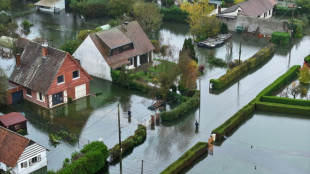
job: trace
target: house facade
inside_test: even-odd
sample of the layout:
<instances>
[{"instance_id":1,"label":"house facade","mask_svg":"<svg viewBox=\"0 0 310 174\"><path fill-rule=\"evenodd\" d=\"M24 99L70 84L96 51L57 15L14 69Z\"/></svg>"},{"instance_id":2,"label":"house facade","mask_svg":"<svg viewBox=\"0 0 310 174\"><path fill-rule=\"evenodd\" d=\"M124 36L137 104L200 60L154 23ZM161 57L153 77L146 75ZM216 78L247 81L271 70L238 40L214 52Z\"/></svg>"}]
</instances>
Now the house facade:
<instances>
[{"instance_id":1,"label":"house facade","mask_svg":"<svg viewBox=\"0 0 310 174\"><path fill-rule=\"evenodd\" d=\"M47 165L47 161L46 154L47 149L33 141L18 134L14 132L0 126L0 158L0 169L6 172L9 171L13 174L30 173L35 171Z\"/></svg>"},{"instance_id":2,"label":"house facade","mask_svg":"<svg viewBox=\"0 0 310 174\"><path fill-rule=\"evenodd\" d=\"M235 17L239 15L241 15L255 17L268 19L268 18L272 17L274 10L274 8L277 3L275 0L250 0L235 5L222 11L218 14L218 16L223 17L227 16L228 17Z\"/></svg>"},{"instance_id":3,"label":"house facade","mask_svg":"<svg viewBox=\"0 0 310 174\"><path fill-rule=\"evenodd\" d=\"M33 5L35 5L37 10L49 12L59 12L64 9L65 9L65 0L42 0L38 1L38 2Z\"/></svg>"},{"instance_id":4,"label":"house facade","mask_svg":"<svg viewBox=\"0 0 310 174\"><path fill-rule=\"evenodd\" d=\"M10 83L10 87L7 93L7 103L9 104L25 99L46 108L52 108L66 103L70 100L75 100L86 96L90 94L89 89L89 82L92 78L90 76L69 53L44 45L29 41L22 54L16 56L16 65L12 74L9 79Z\"/></svg>"},{"instance_id":5,"label":"house facade","mask_svg":"<svg viewBox=\"0 0 310 174\"><path fill-rule=\"evenodd\" d=\"M90 74L94 76L108 80L112 81L111 74L111 69L118 69L124 66L129 69L132 69L147 63L152 62L153 58L153 52L154 48L152 44L136 20L110 29L108 30L88 35L88 36L79 47L73 54L74 57L79 60L82 67Z\"/></svg>"},{"instance_id":6,"label":"house facade","mask_svg":"<svg viewBox=\"0 0 310 174\"><path fill-rule=\"evenodd\" d=\"M27 129L27 125L26 122L27 120L21 113L17 112L14 112L0 116L0 126L4 127L13 131L17 131L21 129Z\"/></svg>"}]
</instances>

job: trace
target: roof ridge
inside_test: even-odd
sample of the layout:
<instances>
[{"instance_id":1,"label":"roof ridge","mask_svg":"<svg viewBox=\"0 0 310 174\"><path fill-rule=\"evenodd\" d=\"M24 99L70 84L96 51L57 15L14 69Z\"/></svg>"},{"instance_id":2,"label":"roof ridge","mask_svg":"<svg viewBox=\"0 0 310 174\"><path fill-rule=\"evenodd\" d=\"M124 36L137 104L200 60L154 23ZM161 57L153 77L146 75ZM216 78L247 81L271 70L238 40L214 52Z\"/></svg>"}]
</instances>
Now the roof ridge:
<instances>
[{"instance_id":1,"label":"roof ridge","mask_svg":"<svg viewBox=\"0 0 310 174\"><path fill-rule=\"evenodd\" d=\"M3 130L9 131L9 132L17 135L25 139L29 140L29 142L32 141L32 140L26 137L19 134L18 133L6 128L2 126L0 126L0 128L5 129Z\"/></svg>"},{"instance_id":2,"label":"roof ridge","mask_svg":"<svg viewBox=\"0 0 310 174\"><path fill-rule=\"evenodd\" d=\"M46 46L48 47L58 51L65 53L68 53L67 51L62 50L55 47L53 47L49 45ZM43 46L42 45L42 44L31 40L28 41L31 42L35 44ZM69 53L69 54L70 54L71 53Z\"/></svg>"}]
</instances>

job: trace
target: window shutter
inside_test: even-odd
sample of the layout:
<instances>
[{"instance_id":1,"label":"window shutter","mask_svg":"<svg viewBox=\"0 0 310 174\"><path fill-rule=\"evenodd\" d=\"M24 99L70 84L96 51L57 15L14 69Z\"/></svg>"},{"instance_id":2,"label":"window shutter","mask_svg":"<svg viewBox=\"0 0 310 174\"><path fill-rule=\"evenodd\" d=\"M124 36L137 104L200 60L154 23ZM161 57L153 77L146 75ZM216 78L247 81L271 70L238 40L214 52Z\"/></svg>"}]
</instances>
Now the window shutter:
<instances>
[{"instance_id":1,"label":"window shutter","mask_svg":"<svg viewBox=\"0 0 310 174\"><path fill-rule=\"evenodd\" d=\"M45 95L42 94L42 100L45 104Z\"/></svg>"}]
</instances>

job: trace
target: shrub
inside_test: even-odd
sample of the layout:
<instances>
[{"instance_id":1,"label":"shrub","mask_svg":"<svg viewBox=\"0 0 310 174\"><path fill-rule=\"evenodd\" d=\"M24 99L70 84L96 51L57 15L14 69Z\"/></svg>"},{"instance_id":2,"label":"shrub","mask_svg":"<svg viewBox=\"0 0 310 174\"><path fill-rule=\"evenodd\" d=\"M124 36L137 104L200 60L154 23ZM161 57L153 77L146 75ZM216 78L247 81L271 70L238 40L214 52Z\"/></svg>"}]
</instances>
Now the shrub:
<instances>
[{"instance_id":1,"label":"shrub","mask_svg":"<svg viewBox=\"0 0 310 174\"><path fill-rule=\"evenodd\" d=\"M306 63L310 63L310 54L304 58L304 60Z\"/></svg>"},{"instance_id":2,"label":"shrub","mask_svg":"<svg viewBox=\"0 0 310 174\"><path fill-rule=\"evenodd\" d=\"M196 90L193 96L189 98L185 101L184 101L177 107L169 111L164 111L160 113L161 118L165 121L172 121L178 118L182 115L189 111L191 109L195 107L199 104L199 101L200 91Z\"/></svg>"},{"instance_id":3,"label":"shrub","mask_svg":"<svg viewBox=\"0 0 310 174\"><path fill-rule=\"evenodd\" d=\"M24 31L30 31L30 27L34 25L29 22L30 21L25 20L21 23L21 27L22 27Z\"/></svg>"},{"instance_id":4,"label":"shrub","mask_svg":"<svg viewBox=\"0 0 310 174\"><path fill-rule=\"evenodd\" d=\"M154 48L154 53L159 53L160 51L160 44L158 40L151 40L151 42L155 49Z\"/></svg>"},{"instance_id":5,"label":"shrub","mask_svg":"<svg viewBox=\"0 0 310 174\"><path fill-rule=\"evenodd\" d=\"M210 82L212 85L212 89L218 90L218 89L222 88L227 85L231 82L250 70L254 68L272 57L275 51L275 46L274 44L270 44L270 45L262 49L250 58L238 66L237 66L232 69L227 71L227 73L222 76L218 79L211 79Z\"/></svg>"},{"instance_id":6,"label":"shrub","mask_svg":"<svg viewBox=\"0 0 310 174\"><path fill-rule=\"evenodd\" d=\"M276 31L277 32L273 32L272 34L271 41L272 42L278 45L287 45L289 43L290 37L289 33Z\"/></svg>"},{"instance_id":7,"label":"shrub","mask_svg":"<svg viewBox=\"0 0 310 174\"><path fill-rule=\"evenodd\" d=\"M145 141L146 137L146 127L142 125L138 124L138 128L137 129L134 133L134 135L127 138L126 140L122 141L122 154L123 154L137 146L141 144ZM110 151L110 155L111 161L115 161L119 159L120 155L119 143L109 150Z\"/></svg>"},{"instance_id":8,"label":"shrub","mask_svg":"<svg viewBox=\"0 0 310 174\"><path fill-rule=\"evenodd\" d=\"M310 107L294 105L283 104L277 103L259 102L256 105L257 110L272 112L283 113L298 115L305 115L310 116Z\"/></svg>"},{"instance_id":9,"label":"shrub","mask_svg":"<svg viewBox=\"0 0 310 174\"><path fill-rule=\"evenodd\" d=\"M305 106L310 107L310 100L295 99L289 98L280 97L272 96L264 96L261 98L262 102L276 103L281 104L293 105L300 106Z\"/></svg>"},{"instance_id":10,"label":"shrub","mask_svg":"<svg viewBox=\"0 0 310 174\"><path fill-rule=\"evenodd\" d=\"M79 47L82 42L83 41L77 40L72 40L70 41L69 41L64 44L60 47L60 49L66 51L71 54L73 54L78 47Z\"/></svg>"},{"instance_id":11,"label":"shrub","mask_svg":"<svg viewBox=\"0 0 310 174\"><path fill-rule=\"evenodd\" d=\"M203 154L207 152L208 144L207 142L197 142L193 147L183 154L180 158L170 165L163 171L159 174L171 174L180 173L182 169L183 169L189 165L196 159L200 157Z\"/></svg>"},{"instance_id":12,"label":"shrub","mask_svg":"<svg viewBox=\"0 0 310 174\"><path fill-rule=\"evenodd\" d=\"M222 23L221 25L220 32L221 34L225 34L229 32L228 25L226 23Z\"/></svg>"},{"instance_id":13,"label":"shrub","mask_svg":"<svg viewBox=\"0 0 310 174\"><path fill-rule=\"evenodd\" d=\"M173 6L169 8L161 8L160 12L163 13L163 19L169 21L186 22L187 18L188 18L188 14L187 12L182 10L178 7L177 6Z\"/></svg>"},{"instance_id":14,"label":"shrub","mask_svg":"<svg viewBox=\"0 0 310 174\"><path fill-rule=\"evenodd\" d=\"M292 12L294 8L290 8L286 6L281 6L277 5L275 9L275 14L278 16L291 16L292 14ZM297 14L298 14L298 12L297 8L296 8L294 13Z\"/></svg>"},{"instance_id":15,"label":"shrub","mask_svg":"<svg viewBox=\"0 0 310 174\"><path fill-rule=\"evenodd\" d=\"M106 16L108 13L108 7L107 9L108 0L88 0L82 1L76 0L72 0L70 4L70 8L75 12L81 14L86 17L99 17Z\"/></svg>"},{"instance_id":16,"label":"shrub","mask_svg":"<svg viewBox=\"0 0 310 174\"><path fill-rule=\"evenodd\" d=\"M162 7L163 6L168 7L168 8L174 5L175 1L176 0L161 0Z\"/></svg>"},{"instance_id":17,"label":"shrub","mask_svg":"<svg viewBox=\"0 0 310 174\"><path fill-rule=\"evenodd\" d=\"M225 67L226 66L226 62L223 60L219 58L213 57L209 59L208 62L210 64L221 67Z\"/></svg>"},{"instance_id":18,"label":"shrub","mask_svg":"<svg viewBox=\"0 0 310 174\"><path fill-rule=\"evenodd\" d=\"M111 68L111 72L110 70L111 74L112 82L118 82L118 80L120 72L119 70L112 70Z\"/></svg>"}]
</instances>

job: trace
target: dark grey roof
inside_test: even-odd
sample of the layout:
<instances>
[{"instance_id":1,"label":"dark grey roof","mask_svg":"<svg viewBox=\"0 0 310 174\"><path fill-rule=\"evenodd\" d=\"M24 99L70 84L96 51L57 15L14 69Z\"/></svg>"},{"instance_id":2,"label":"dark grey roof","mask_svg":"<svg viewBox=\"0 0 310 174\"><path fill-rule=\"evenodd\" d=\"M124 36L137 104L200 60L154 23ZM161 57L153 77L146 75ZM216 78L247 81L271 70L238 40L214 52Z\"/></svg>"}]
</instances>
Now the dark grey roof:
<instances>
[{"instance_id":1,"label":"dark grey roof","mask_svg":"<svg viewBox=\"0 0 310 174\"><path fill-rule=\"evenodd\" d=\"M244 3L244 2L237 4L230 7L222 11L221 14L234 12L235 11L240 7L240 5Z\"/></svg>"},{"instance_id":2,"label":"dark grey roof","mask_svg":"<svg viewBox=\"0 0 310 174\"><path fill-rule=\"evenodd\" d=\"M9 80L13 82L33 90L41 93L46 94L48 91L59 69L62 65L67 53L63 51L50 47L48 47L48 53L46 58L42 57L42 45L31 41L29 41L21 57L21 65L19 68L15 66L14 70Z\"/></svg>"}]
</instances>

